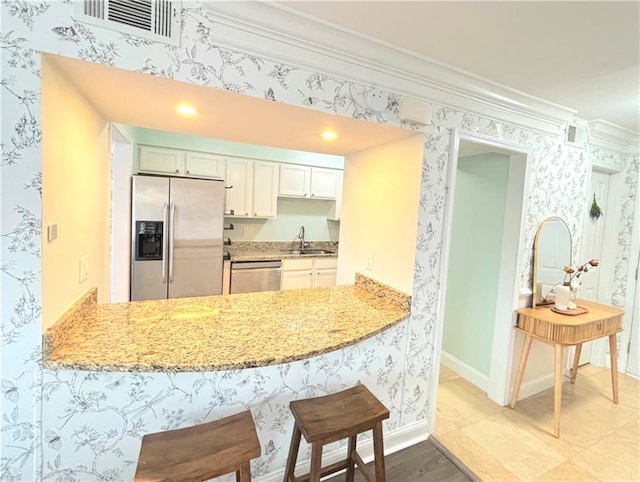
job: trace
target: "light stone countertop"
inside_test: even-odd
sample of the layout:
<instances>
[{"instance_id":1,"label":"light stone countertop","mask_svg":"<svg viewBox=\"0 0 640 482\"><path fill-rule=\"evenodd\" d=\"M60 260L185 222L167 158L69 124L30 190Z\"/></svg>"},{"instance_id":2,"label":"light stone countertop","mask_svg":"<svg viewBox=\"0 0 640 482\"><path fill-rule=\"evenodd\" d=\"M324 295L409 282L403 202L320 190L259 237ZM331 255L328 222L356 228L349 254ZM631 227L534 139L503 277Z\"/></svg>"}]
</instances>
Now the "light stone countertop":
<instances>
[{"instance_id":1,"label":"light stone countertop","mask_svg":"<svg viewBox=\"0 0 640 482\"><path fill-rule=\"evenodd\" d=\"M229 250L230 258L231 261L275 260L282 260L292 258L299 259L301 258L332 257L338 258L338 253L312 254L291 254L274 251L239 251Z\"/></svg>"},{"instance_id":2,"label":"light stone countertop","mask_svg":"<svg viewBox=\"0 0 640 482\"><path fill-rule=\"evenodd\" d=\"M285 363L318 355L354 344L383 330L409 316L410 296L358 274L354 286L292 290L111 304L96 304L97 290L91 290L45 333L43 362L48 368L102 371L211 371L257 367Z\"/></svg>"},{"instance_id":3,"label":"light stone countertop","mask_svg":"<svg viewBox=\"0 0 640 482\"><path fill-rule=\"evenodd\" d=\"M294 258L327 257L338 257L338 247L337 243L329 242L312 242L310 247L305 249L321 249L331 251L331 253L319 254L290 254L285 251L299 248L296 242L237 242L230 246L225 246L225 250L229 253L231 261L273 260Z\"/></svg>"}]
</instances>

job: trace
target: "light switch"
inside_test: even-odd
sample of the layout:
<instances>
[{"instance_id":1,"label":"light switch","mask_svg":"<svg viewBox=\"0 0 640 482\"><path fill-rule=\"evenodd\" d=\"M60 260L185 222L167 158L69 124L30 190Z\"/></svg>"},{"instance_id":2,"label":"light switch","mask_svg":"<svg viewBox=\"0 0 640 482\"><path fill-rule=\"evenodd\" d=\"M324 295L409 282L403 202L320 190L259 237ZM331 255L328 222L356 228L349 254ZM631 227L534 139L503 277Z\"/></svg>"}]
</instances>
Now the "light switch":
<instances>
[{"instance_id":1,"label":"light switch","mask_svg":"<svg viewBox=\"0 0 640 482\"><path fill-rule=\"evenodd\" d=\"M89 275L89 259L87 255L83 256L81 256L79 260L79 282L81 283L87 279Z\"/></svg>"},{"instance_id":2,"label":"light switch","mask_svg":"<svg viewBox=\"0 0 640 482\"><path fill-rule=\"evenodd\" d=\"M50 243L57 239L57 224L48 224L47 227L47 241Z\"/></svg>"},{"instance_id":3,"label":"light switch","mask_svg":"<svg viewBox=\"0 0 640 482\"><path fill-rule=\"evenodd\" d=\"M372 252L368 252L366 258L366 264L365 268L368 270L373 270L373 254Z\"/></svg>"}]
</instances>

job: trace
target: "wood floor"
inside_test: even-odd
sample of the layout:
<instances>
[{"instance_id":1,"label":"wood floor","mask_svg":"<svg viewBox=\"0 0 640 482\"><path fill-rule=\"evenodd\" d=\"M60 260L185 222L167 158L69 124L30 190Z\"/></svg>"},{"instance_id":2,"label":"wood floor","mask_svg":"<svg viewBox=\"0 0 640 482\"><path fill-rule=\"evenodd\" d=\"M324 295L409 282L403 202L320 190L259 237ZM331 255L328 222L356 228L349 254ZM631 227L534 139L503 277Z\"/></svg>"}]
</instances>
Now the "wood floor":
<instances>
[{"instance_id":1,"label":"wood floor","mask_svg":"<svg viewBox=\"0 0 640 482\"><path fill-rule=\"evenodd\" d=\"M414 445L408 448L385 457L386 471L386 481L391 482L438 482L442 481L453 482L467 482L474 479L468 477L432 443L427 441ZM326 480L329 482L344 482L346 477L343 473ZM355 482L361 482L366 480L359 471L356 471ZM368 466L373 470L371 462Z\"/></svg>"},{"instance_id":2,"label":"wood floor","mask_svg":"<svg viewBox=\"0 0 640 482\"><path fill-rule=\"evenodd\" d=\"M620 403L615 406L612 401L610 373L608 369L585 365L579 369L577 381L573 384L563 383L560 439L553 438L553 388L518 402L515 409L499 406L487 398L486 394L445 367L441 367L436 420L434 433L437 439L484 481L640 481L640 381L622 374L619 375Z\"/></svg>"}]
</instances>

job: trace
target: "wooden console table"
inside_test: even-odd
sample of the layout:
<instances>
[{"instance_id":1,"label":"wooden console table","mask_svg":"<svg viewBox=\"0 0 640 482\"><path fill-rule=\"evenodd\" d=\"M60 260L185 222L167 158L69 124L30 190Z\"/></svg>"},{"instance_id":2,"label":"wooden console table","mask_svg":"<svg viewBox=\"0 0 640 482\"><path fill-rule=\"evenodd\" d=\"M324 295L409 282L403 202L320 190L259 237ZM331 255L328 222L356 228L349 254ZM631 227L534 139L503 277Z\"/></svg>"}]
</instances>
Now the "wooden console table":
<instances>
[{"instance_id":1,"label":"wooden console table","mask_svg":"<svg viewBox=\"0 0 640 482\"><path fill-rule=\"evenodd\" d=\"M617 344L616 334L622 331L622 319L623 311L618 308L585 300L578 300L576 304L588 309L587 313L574 316L570 316L557 313L551 310L551 306L545 307L517 309L518 317L518 323L517 328L525 333L525 340L519 363L516 381L510 405L514 409L517 399L533 338L555 346L554 421L554 436L559 439L562 384L563 347L576 345L575 354L571 371L571 383L575 383L582 344L608 335L610 348L613 403L618 404Z\"/></svg>"}]
</instances>

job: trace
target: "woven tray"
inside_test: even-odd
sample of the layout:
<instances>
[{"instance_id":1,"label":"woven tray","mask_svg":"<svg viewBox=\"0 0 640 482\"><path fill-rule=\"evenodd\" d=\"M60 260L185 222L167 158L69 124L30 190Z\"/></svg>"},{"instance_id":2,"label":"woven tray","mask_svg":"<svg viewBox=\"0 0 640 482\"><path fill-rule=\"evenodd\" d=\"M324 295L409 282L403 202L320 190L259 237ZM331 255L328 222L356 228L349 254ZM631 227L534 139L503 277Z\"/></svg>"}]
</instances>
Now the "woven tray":
<instances>
[{"instance_id":1,"label":"woven tray","mask_svg":"<svg viewBox=\"0 0 640 482\"><path fill-rule=\"evenodd\" d=\"M574 309L568 310L562 310L558 309L554 307L551 307L551 310L557 313L570 316L574 316L586 313L588 312L588 309L584 307L578 306Z\"/></svg>"}]
</instances>

